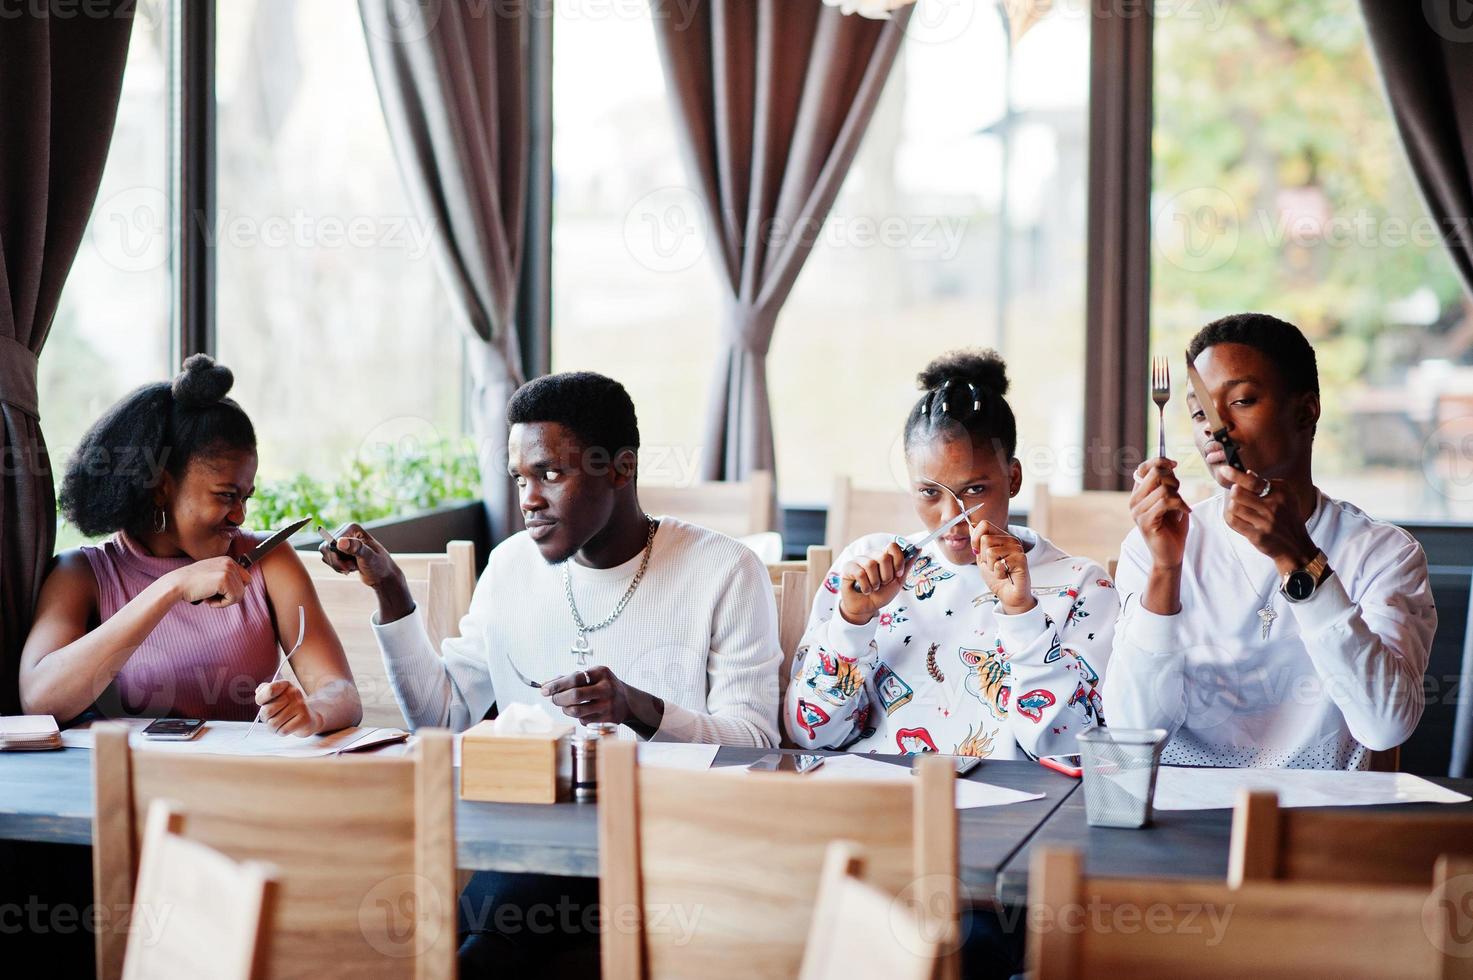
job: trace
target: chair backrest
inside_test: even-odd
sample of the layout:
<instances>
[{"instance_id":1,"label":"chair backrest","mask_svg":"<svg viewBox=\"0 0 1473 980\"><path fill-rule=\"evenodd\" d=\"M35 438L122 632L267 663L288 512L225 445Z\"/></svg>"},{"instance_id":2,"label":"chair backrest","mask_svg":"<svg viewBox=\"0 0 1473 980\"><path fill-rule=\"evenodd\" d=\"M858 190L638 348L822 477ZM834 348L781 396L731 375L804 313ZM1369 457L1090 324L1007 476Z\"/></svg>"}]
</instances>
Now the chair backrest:
<instances>
[{"instance_id":1,"label":"chair backrest","mask_svg":"<svg viewBox=\"0 0 1473 980\"><path fill-rule=\"evenodd\" d=\"M895 895L882 891L864 880L864 859L859 848L850 841L835 841L828 846L799 980L852 980L856 977L874 977L889 980L932 980L939 961L940 947L936 936L930 933L920 915L898 906ZM865 923L885 923L885 927L863 928Z\"/></svg>"},{"instance_id":2,"label":"chair backrest","mask_svg":"<svg viewBox=\"0 0 1473 980\"><path fill-rule=\"evenodd\" d=\"M608 927L602 935L602 975L609 978L720 977L795 977L801 964L828 843L835 839L851 840L865 856L873 884L923 909L945 953L941 975L955 976L957 835L953 773L948 759L921 758L918 778L899 781L814 781L807 775L729 771L682 772L638 767L634 742L602 742L599 753L600 899ZM844 939L868 925L849 923Z\"/></svg>"},{"instance_id":3,"label":"chair backrest","mask_svg":"<svg viewBox=\"0 0 1473 980\"><path fill-rule=\"evenodd\" d=\"M1034 490L1034 501L1028 517L1028 526L1071 556L1091 558L1103 565L1119 554L1121 545L1134 526L1129 504L1130 493L1125 491L1088 491L1071 495L1052 495L1045 484L1039 483Z\"/></svg>"},{"instance_id":4,"label":"chair backrest","mask_svg":"<svg viewBox=\"0 0 1473 980\"><path fill-rule=\"evenodd\" d=\"M735 538L776 530L775 503L772 473L766 471L755 471L747 481L720 481L702 482L682 487L639 484L639 500L647 513L654 515L667 515L714 530Z\"/></svg>"},{"instance_id":5,"label":"chair backrest","mask_svg":"<svg viewBox=\"0 0 1473 980\"><path fill-rule=\"evenodd\" d=\"M268 926L277 885L275 868L257 861L237 862L183 834L184 815L162 800L155 800L149 809L123 971L124 980L191 980L206 976L227 980L252 980L263 967Z\"/></svg>"},{"instance_id":6,"label":"chair backrest","mask_svg":"<svg viewBox=\"0 0 1473 980\"><path fill-rule=\"evenodd\" d=\"M855 488L848 477L836 477L828 511L825 540L829 548L837 552L860 537L872 533L904 534L920 526L910 495L900 490L875 490Z\"/></svg>"},{"instance_id":7,"label":"chair backrest","mask_svg":"<svg viewBox=\"0 0 1473 980\"><path fill-rule=\"evenodd\" d=\"M341 575L324 564L314 552L302 555L323 607L344 648L363 706L363 726L403 726L406 722L395 699L370 620L378 605L372 590L362 584L357 574ZM395 554L394 559L404 573L413 599L423 611L427 633L436 650L443 639L457 635L461 618L468 612L475 581L473 543L458 541L449 543L446 554Z\"/></svg>"},{"instance_id":8,"label":"chair backrest","mask_svg":"<svg viewBox=\"0 0 1473 980\"><path fill-rule=\"evenodd\" d=\"M1437 857L1446 854L1473 859L1473 815L1457 812L1386 813L1353 808L1319 809L1280 808L1275 793L1243 790L1234 811L1228 877L1230 886L1266 881L1303 881L1430 886Z\"/></svg>"},{"instance_id":9,"label":"chair backrest","mask_svg":"<svg viewBox=\"0 0 1473 980\"><path fill-rule=\"evenodd\" d=\"M780 696L786 692L795 658L795 654L803 635L812 598L807 590L808 576L805 572L785 572L780 588L778 608L780 648L783 654L779 672Z\"/></svg>"},{"instance_id":10,"label":"chair backrest","mask_svg":"<svg viewBox=\"0 0 1473 980\"><path fill-rule=\"evenodd\" d=\"M209 755L155 748L131 749L125 725L94 725L94 890L98 904L121 909L132 901L140 834L147 809L155 799L167 799L183 816L187 836L236 860L263 860L277 867L280 884L264 976L340 976L450 980L455 971L455 839L450 734L421 728L411 754L298 759ZM103 927L96 932L99 979L116 980L122 973L125 932Z\"/></svg>"},{"instance_id":11,"label":"chair backrest","mask_svg":"<svg viewBox=\"0 0 1473 980\"><path fill-rule=\"evenodd\" d=\"M1235 890L1216 882L1085 877L1079 852L1042 847L1034 852L1030 866L1028 960L1034 980L1098 976L1225 978L1318 976L1329 977L1465 977L1473 973L1469 936L1473 934L1473 911L1466 902L1469 889L1463 876L1473 872L1473 863L1451 858L1440 859L1432 888L1360 886L1337 883L1251 883Z\"/></svg>"}]
</instances>

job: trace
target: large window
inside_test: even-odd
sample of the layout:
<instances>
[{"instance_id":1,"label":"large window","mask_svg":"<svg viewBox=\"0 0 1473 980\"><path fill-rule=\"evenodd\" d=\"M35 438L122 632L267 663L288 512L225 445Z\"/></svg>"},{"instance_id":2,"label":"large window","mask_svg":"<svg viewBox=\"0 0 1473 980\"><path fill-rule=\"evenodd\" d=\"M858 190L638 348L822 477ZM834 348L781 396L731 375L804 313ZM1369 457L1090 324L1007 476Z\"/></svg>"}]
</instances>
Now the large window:
<instances>
[{"instance_id":1,"label":"large window","mask_svg":"<svg viewBox=\"0 0 1473 980\"><path fill-rule=\"evenodd\" d=\"M699 199L688 189L648 7L643 4L574 4L555 4L554 43L554 175L552 360L554 371L594 369L614 376L628 388L638 410L643 448L641 478L651 483L682 484L698 477L698 453L719 333L720 297Z\"/></svg>"},{"instance_id":2,"label":"large window","mask_svg":"<svg viewBox=\"0 0 1473 980\"><path fill-rule=\"evenodd\" d=\"M783 311L768 362L781 500L788 504L826 504L836 475L867 486L895 486L902 419L915 399L914 375L936 353L959 346L995 346L1007 356L1030 476L1077 488L1082 424L1084 180L1089 24L1079 1L1061 3L1010 52L1005 21L996 4L921 3L879 108L830 218ZM554 367L602 369L624 380L636 401L646 446L643 477L661 483L693 479L719 335L721 303L700 203L687 186L649 15L590 18L575 5L557 14L555 88Z\"/></svg>"},{"instance_id":3,"label":"large window","mask_svg":"<svg viewBox=\"0 0 1473 980\"><path fill-rule=\"evenodd\" d=\"M370 68L356 2L347 0L289 3L282 0L233 0L217 4L218 215L216 220L219 357L237 376L236 396L258 427L263 481L305 473L328 479L340 476L354 459L379 460L385 448L423 446L462 432L463 342L431 255L428 228L405 199Z\"/></svg>"},{"instance_id":4,"label":"large window","mask_svg":"<svg viewBox=\"0 0 1473 980\"><path fill-rule=\"evenodd\" d=\"M769 361L781 496L786 503L827 503L836 475L879 489L905 486L900 440L905 417L919 395L914 376L936 354L958 347L994 347L1007 359L1026 477L1020 504L1031 500L1033 481L1052 483L1057 491L1078 491L1082 470L1085 196L1089 23L1081 2L1060 2L1014 46L998 4L921 3L916 9L896 64L852 170L780 320Z\"/></svg>"},{"instance_id":5,"label":"large window","mask_svg":"<svg viewBox=\"0 0 1473 980\"><path fill-rule=\"evenodd\" d=\"M1353 501L1380 518L1473 519L1473 497L1457 464L1461 433L1448 437L1448 418L1466 413L1473 387L1473 324L1434 224L1429 221L1408 173L1354 0L1235 0L1207 16L1163 15L1156 22L1152 298L1152 349L1179 353L1193 331L1218 315L1251 310L1273 313L1301 326L1317 348L1324 415L1316 437L1316 478L1327 493ZM1188 475L1205 480L1179 400L1168 424L1168 438Z\"/></svg>"},{"instance_id":6,"label":"large window","mask_svg":"<svg viewBox=\"0 0 1473 980\"><path fill-rule=\"evenodd\" d=\"M142 0L136 10L115 129L93 212L61 295L59 306L39 362L39 408L57 479L79 437L110 404L140 384L160 380L169 374L171 288L168 263L168 20L171 4L165 0Z\"/></svg>"}]
</instances>

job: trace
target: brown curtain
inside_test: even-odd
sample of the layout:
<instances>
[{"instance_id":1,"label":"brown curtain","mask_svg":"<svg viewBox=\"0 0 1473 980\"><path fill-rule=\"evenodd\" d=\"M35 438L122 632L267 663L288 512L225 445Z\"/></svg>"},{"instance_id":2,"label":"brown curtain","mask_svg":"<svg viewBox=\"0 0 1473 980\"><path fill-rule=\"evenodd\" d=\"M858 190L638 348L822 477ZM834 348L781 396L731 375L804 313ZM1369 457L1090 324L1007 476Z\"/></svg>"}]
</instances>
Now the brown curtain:
<instances>
[{"instance_id":1,"label":"brown curtain","mask_svg":"<svg viewBox=\"0 0 1473 980\"><path fill-rule=\"evenodd\" d=\"M115 122L133 18L133 0L83 4L23 4L0 20L0 255L0 644L0 713L19 712L18 659L55 539L56 514L53 482L37 404L37 364L96 197Z\"/></svg>"},{"instance_id":2,"label":"brown curtain","mask_svg":"<svg viewBox=\"0 0 1473 980\"><path fill-rule=\"evenodd\" d=\"M742 480L755 470L776 470L765 363L778 316L847 173L899 49L911 8L900 9L886 22L845 15L817 0L654 0L653 17L693 185L704 201L720 280L727 294L724 333L708 414L703 463L706 479Z\"/></svg>"},{"instance_id":3,"label":"brown curtain","mask_svg":"<svg viewBox=\"0 0 1473 980\"><path fill-rule=\"evenodd\" d=\"M432 225L441 276L465 314L472 336L467 348L472 382L471 418L480 453L483 492L495 541L521 526L515 490L506 475L505 403L523 380L515 320L523 247L530 147L529 106L525 80L528 55L530 0L498 0L493 4L405 3L400 0L359 0L370 59L400 170L417 213Z\"/></svg>"},{"instance_id":4,"label":"brown curtain","mask_svg":"<svg viewBox=\"0 0 1473 980\"><path fill-rule=\"evenodd\" d=\"M1466 289L1473 296L1473 138L1473 21L1466 0L1428 0L1424 2L1361 0L1361 9L1386 92L1405 150L1431 216L1437 223Z\"/></svg>"}]
</instances>

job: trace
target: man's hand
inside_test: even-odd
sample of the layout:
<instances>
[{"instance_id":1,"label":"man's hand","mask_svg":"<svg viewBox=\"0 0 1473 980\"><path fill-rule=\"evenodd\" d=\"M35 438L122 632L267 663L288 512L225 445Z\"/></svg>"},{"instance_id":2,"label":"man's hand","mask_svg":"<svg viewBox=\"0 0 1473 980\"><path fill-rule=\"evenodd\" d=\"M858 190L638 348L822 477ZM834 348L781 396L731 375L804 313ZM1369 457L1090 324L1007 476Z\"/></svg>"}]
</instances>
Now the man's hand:
<instances>
[{"instance_id":1,"label":"man's hand","mask_svg":"<svg viewBox=\"0 0 1473 980\"><path fill-rule=\"evenodd\" d=\"M664 704L662 700L624 683L606 666L598 665L556 678L543 684L540 692L570 717L584 725L603 722L626 725L645 738L651 737L658 729L663 718Z\"/></svg>"},{"instance_id":2,"label":"man's hand","mask_svg":"<svg viewBox=\"0 0 1473 980\"><path fill-rule=\"evenodd\" d=\"M1270 480L1251 472L1245 473L1224 465L1216 468L1219 479L1231 482L1223 515L1228 526L1249 540L1257 550L1274 561L1281 576L1308 565L1319 550L1308 534L1297 500L1284 490L1284 481Z\"/></svg>"},{"instance_id":3,"label":"man's hand","mask_svg":"<svg viewBox=\"0 0 1473 980\"><path fill-rule=\"evenodd\" d=\"M1167 570L1179 569L1183 561L1190 520L1191 509L1180 495L1180 483L1174 472L1177 463L1165 457L1143 462L1134 473L1135 484L1130 500L1132 518L1140 531L1156 567Z\"/></svg>"},{"instance_id":4,"label":"man's hand","mask_svg":"<svg viewBox=\"0 0 1473 980\"><path fill-rule=\"evenodd\" d=\"M361 581L375 591L379 601L379 624L386 624L407 616L414 610L415 606L402 572L382 545L357 523L347 523L335 533L333 543L324 542L318 546L323 562L341 574L358 573Z\"/></svg>"}]
</instances>

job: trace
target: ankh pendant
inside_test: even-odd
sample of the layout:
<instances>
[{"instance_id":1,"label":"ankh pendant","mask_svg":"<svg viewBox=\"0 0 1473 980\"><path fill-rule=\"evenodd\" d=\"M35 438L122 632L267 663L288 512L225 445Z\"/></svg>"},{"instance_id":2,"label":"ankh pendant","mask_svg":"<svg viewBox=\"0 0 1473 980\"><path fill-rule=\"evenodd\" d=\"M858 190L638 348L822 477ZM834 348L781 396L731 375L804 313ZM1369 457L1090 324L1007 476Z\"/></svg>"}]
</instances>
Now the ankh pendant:
<instances>
[{"instance_id":1,"label":"ankh pendant","mask_svg":"<svg viewBox=\"0 0 1473 980\"><path fill-rule=\"evenodd\" d=\"M586 635L580 632L572 644L571 652L577 659L578 664L581 666L587 665L591 652L591 645Z\"/></svg>"},{"instance_id":2,"label":"ankh pendant","mask_svg":"<svg viewBox=\"0 0 1473 980\"><path fill-rule=\"evenodd\" d=\"M1277 616L1271 607L1267 606L1258 611L1258 615L1261 620L1261 637L1264 641L1268 639L1270 629Z\"/></svg>"}]
</instances>

